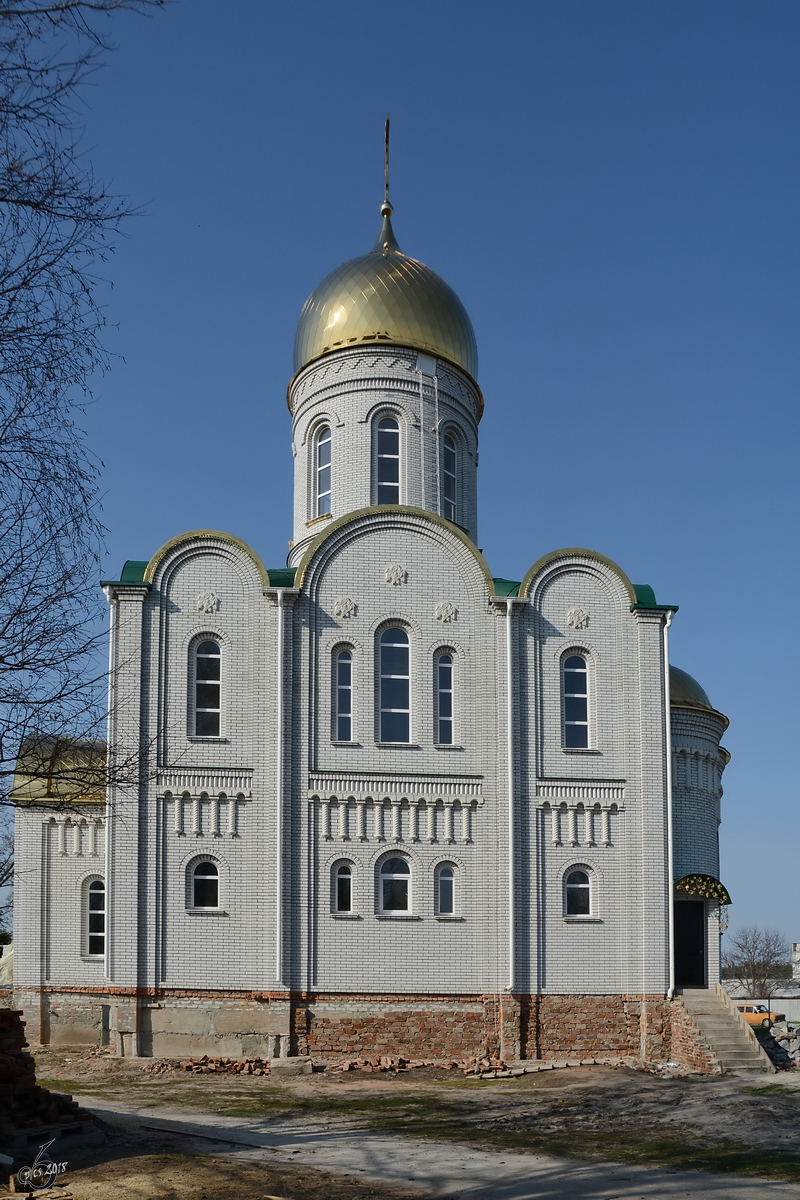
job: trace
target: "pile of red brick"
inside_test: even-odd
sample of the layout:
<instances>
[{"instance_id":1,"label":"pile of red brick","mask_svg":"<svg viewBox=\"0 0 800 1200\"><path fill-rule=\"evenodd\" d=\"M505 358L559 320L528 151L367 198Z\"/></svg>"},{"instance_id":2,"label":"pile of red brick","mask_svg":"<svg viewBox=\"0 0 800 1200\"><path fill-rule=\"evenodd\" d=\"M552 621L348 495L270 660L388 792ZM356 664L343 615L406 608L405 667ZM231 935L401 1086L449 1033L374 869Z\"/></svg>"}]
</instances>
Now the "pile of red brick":
<instances>
[{"instance_id":1,"label":"pile of red brick","mask_svg":"<svg viewBox=\"0 0 800 1200\"><path fill-rule=\"evenodd\" d=\"M448 1070L460 1070L466 1074L489 1070L498 1070L505 1069L505 1065L500 1059L494 1058L477 1059L473 1057L461 1060L408 1059L401 1056L388 1056L384 1055L370 1058L348 1059L326 1066L327 1071L347 1071L360 1070L368 1072L392 1072L412 1070L417 1068L430 1067Z\"/></svg>"},{"instance_id":2,"label":"pile of red brick","mask_svg":"<svg viewBox=\"0 0 800 1200\"><path fill-rule=\"evenodd\" d=\"M91 1121L90 1115L80 1110L78 1105L68 1095L51 1092L36 1085L34 1060L27 1051L21 1011L0 1008L0 1141L12 1145L16 1131L33 1129L46 1125Z\"/></svg>"},{"instance_id":3,"label":"pile of red brick","mask_svg":"<svg viewBox=\"0 0 800 1200\"><path fill-rule=\"evenodd\" d=\"M271 1074L269 1061L257 1057L234 1059L204 1056L199 1058L178 1062L161 1060L142 1068L146 1073L159 1074L177 1071L208 1074L213 1073L221 1073L265 1076Z\"/></svg>"}]
</instances>

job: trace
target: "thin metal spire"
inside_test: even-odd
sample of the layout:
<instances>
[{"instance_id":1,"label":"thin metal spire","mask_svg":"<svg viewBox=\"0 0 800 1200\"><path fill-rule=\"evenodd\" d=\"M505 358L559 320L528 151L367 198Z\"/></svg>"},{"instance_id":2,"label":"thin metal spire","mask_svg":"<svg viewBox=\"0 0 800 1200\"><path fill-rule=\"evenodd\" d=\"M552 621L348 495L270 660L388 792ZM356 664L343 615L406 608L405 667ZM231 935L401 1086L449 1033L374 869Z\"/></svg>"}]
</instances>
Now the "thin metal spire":
<instances>
[{"instance_id":1,"label":"thin metal spire","mask_svg":"<svg viewBox=\"0 0 800 1200\"><path fill-rule=\"evenodd\" d=\"M385 152L384 161L385 183L385 193L384 204L389 205L389 150L390 128L390 117L388 113L385 122Z\"/></svg>"},{"instance_id":2,"label":"thin metal spire","mask_svg":"<svg viewBox=\"0 0 800 1200\"><path fill-rule=\"evenodd\" d=\"M386 259L391 254L401 252L394 236L390 219L394 210L389 199L389 153L390 119L388 113L385 122L385 146L384 159L385 193L384 200L380 211L383 218L382 227L378 239L372 249L372 253L381 253Z\"/></svg>"}]
</instances>

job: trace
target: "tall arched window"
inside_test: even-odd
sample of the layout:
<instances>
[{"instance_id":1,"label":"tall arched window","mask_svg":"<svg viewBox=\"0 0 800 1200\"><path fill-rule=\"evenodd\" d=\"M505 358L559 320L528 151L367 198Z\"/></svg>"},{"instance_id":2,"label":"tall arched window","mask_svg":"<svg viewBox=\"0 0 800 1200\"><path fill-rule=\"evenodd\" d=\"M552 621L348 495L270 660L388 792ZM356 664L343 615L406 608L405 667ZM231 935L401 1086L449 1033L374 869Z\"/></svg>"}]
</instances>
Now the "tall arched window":
<instances>
[{"instance_id":1,"label":"tall arched window","mask_svg":"<svg viewBox=\"0 0 800 1200\"><path fill-rule=\"evenodd\" d=\"M581 655L572 654L566 657L563 662L563 744L565 748L587 748L589 744L588 731L588 673L586 659Z\"/></svg>"},{"instance_id":2,"label":"tall arched window","mask_svg":"<svg viewBox=\"0 0 800 1200\"><path fill-rule=\"evenodd\" d=\"M457 522L457 447L455 439L451 434L445 434L442 445L442 475L441 480L442 502L442 515L450 521Z\"/></svg>"},{"instance_id":3,"label":"tall arched window","mask_svg":"<svg viewBox=\"0 0 800 1200\"><path fill-rule=\"evenodd\" d=\"M436 876L436 909L437 915L446 916L455 914L455 868L449 864L443 864L438 868Z\"/></svg>"},{"instance_id":4,"label":"tall arched window","mask_svg":"<svg viewBox=\"0 0 800 1200\"><path fill-rule=\"evenodd\" d=\"M393 857L383 861L380 870L380 886L379 907L383 913L409 912L411 907L410 869L406 860L399 857Z\"/></svg>"},{"instance_id":5,"label":"tall arched window","mask_svg":"<svg viewBox=\"0 0 800 1200\"><path fill-rule=\"evenodd\" d=\"M195 864L192 873L192 907L197 908L219 908L219 873L217 865L213 861L204 860Z\"/></svg>"},{"instance_id":6,"label":"tall arched window","mask_svg":"<svg viewBox=\"0 0 800 1200\"><path fill-rule=\"evenodd\" d=\"M334 908L337 913L349 913L353 911L353 899L352 880L353 874L351 865L347 863L339 863L335 870L334 883Z\"/></svg>"},{"instance_id":7,"label":"tall arched window","mask_svg":"<svg viewBox=\"0 0 800 1200\"><path fill-rule=\"evenodd\" d=\"M315 492L314 515L318 516L331 513L331 459L332 437L330 426L325 425L317 432L315 444L315 469L314 482Z\"/></svg>"},{"instance_id":8,"label":"tall arched window","mask_svg":"<svg viewBox=\"0 0 800 1200\"><path fill-rule=\"evenodd\" d=\"M196 736L218 737L220 733L221 705L221 657L219 643L207 640L199 643L195 651L195 680L194 731Z\"/></svg>"},{"instance_id":9,"label":"tall arched window","mask_svg":"<svg viewBox=\"0 0 800 1200\"><path fill-rule=\"evenodd\" d=\"M377 448L376 461L377 479L376 496L377 504L400 504L400 429L397 419L386 417L380 420L377 427Z\"/></svg>"},{"instance_id":10,"label":"tall arched window","mask_svg":"<svg viewBox=\"0 0 800 1200\"><path fill-rule=\"evenodd\" d=\"M90 882L87 891L87 947L89 956L102 956L105 952L106 922L106 905L105 884L103 880L95 879Z\"/></svg>"},{"instance_id":11,"label":"tall arched window","mask_svg":"<svg viewBox=\"0 0 800 1200\"><path fill-rule=\"evenodd\" d=\"M340 650L335 654L334 665L335 676L334 685L335 715L334 722L335 732L334 736L336 741L352 741L352 652L348 650Z\"/></svg>"},{"instance_id":12,"label":"tall arched window","mask_svg":"<svg viewBox=\"0 0 800 1200\"><path fill-rule=\"evenodd\" d=\"M438 745L449 745L453 743L453 673L454 667L452 654L447 652L438 654L435 660L436 725L435 738Z\"/></svg>"},{"instance_id":13,"label":"tall arched window","mask_svg":"<svg viewBox=\"0 0 800 1200\"><path fill-rule=\"evenodd\" d=\"M380 742L406 743L410 742L410 689L409 640L407 632L400 628L385 629L380 637L379 724L379 738Z\"/></svg>"},{"instance_id":14,"label":"tall arched window","mask_svg":"<svg viewBox=\"0 0 800 1200\"><path fill-rule=\"evenodd\" d=\"M591 914L591 887L589 873L583 869L575 869L568 872L565 879L565 915L570 916L587 916Z\"/></svg>"}]
</instances>

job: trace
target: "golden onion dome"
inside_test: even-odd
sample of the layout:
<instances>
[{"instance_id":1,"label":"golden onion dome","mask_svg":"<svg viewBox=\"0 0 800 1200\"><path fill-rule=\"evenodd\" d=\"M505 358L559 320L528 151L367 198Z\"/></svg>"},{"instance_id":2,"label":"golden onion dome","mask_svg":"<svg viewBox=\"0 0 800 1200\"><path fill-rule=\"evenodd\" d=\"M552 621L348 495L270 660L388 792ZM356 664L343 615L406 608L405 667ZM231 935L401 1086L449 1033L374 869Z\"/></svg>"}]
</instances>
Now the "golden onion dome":
<instances>
[{"instance_id":1,"label":"golden onion dome","mask_svg":"<svg viewBox=\"0 0 800 1200\"><path fill-rule=\"evenodd\" d=\"M696 680L687 673L675 667L670 664L670 699L672 704L682 706L713 710L713 706L706 692Z\"/></svg>"},{"instance_id":2,"label":"golden onion dome","mask_svg":"<svg viewBox=\"0 0 800 1200\"><path fill-rule=\"evenodd\" d=\"M386 201L381 208L383 224L376 244L369 253L352 259L332 271L316 288L303 306L295 338L294 373L319 356L348 347L393 344L411 347L446 359L464 369L474 380L477 376L477 345L471 321L460 299L444 280L428 266L402 253L395 239L391 223L392 206Z\"/></svg>"}]
</instances>

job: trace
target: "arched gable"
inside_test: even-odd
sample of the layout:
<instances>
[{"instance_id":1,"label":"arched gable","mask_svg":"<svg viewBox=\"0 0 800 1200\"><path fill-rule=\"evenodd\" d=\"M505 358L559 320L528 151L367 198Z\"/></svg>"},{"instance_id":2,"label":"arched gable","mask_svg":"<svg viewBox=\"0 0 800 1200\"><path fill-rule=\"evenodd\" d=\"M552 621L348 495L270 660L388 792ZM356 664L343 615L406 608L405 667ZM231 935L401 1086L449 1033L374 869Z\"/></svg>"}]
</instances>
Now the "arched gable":
<instances>
[{"instance_id":1,"label":"arched gable","mask_svg":"<svg viewBox=\"0 0 800 1200\"><path fill-rule=\"evenodd\" d=\"M263 587L270 587L269 575L261 559L251 547L237 537L223 532L211 530L196 530L177 535L162 546L152 557L148 563L144 573L144 583L161 582L169 571L181 558L185 559L187 551L198 553L211 549L224 550L231 559L239 563L246 562L253 572L253 582L257 582Z\"/></svg>"},{"instance_id":2,"label":"arched gable","mask_svg":"<svg viewBox=\"0 0 800 1200\"><path fill-rule=\"evenodd\" d=\"M390 529L392 525L432 536L443 545L447 537L452 539L465 566L469 564L486 590L486 598L494 594L492 575L484 557L467 535L457 526L434 513L410 506L396 505L384 505L364 508L348 514L328 524L309 546L297 570L295 586L307 591L313 577L339 545L370 530Z\"/></svg>"},{"instance_id":3,"label":"arched gable","mask_svg":"<svg viewBox=\"0 0 800 1200\"><path fill-rule=\"evenodd\" d=\"M637 602L636 590L626 574L613 560L595 551L582 548L568 548L551 552L541 558L531 566L525 575L519 589L519 596L534 600L536 596L561 569L583 564L600 568L597 572L598 576L607 578L609 573L615 577L619 587L627 596L630 606Z\"/></svg>"}]
</instances>

